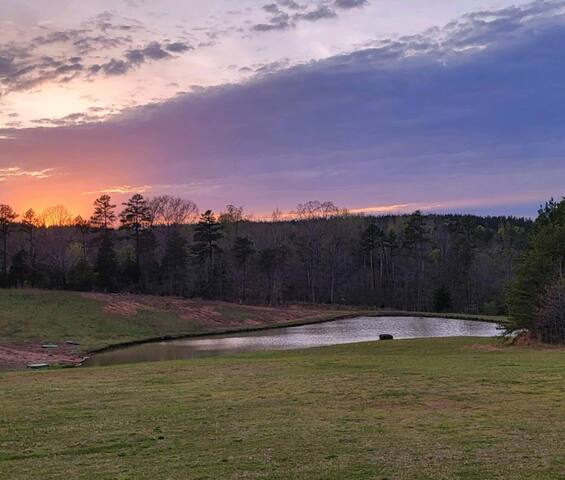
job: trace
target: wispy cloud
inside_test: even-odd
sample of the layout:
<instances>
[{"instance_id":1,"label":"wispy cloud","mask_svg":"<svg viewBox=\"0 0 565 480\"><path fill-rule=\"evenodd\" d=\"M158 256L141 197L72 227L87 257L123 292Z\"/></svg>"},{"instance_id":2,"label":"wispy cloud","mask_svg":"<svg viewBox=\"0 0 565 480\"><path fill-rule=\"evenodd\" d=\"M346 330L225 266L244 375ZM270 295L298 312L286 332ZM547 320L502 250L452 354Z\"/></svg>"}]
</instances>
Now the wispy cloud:
<instances>
[{"instance_id":1,"label":"wispy cloud","mask_svg":"<svg viewBox=\"0 0 565 480\"><path fill-rule=\"evenodd\" d=\"M154 38L158 36L138 21L117 17L111 13L105 12L85 22L78 28L71 28L63 30L52 30L52 25L44 25L40 27L45 32L28 41L0 43L0 98L14 92L20 92L36 88L48 82L62 84L68 83L78 78L89 79L98 75L112 76L123 75L145 63L167 60L183 54L194 48L182 38L171 40L164 33L161 38Z\"/></svg>"},{"instance_id":2,"label":"wispy cloud","mask_svg":"<svg viewBox=\"0 0 565 480\"><path fill-rule=\"evenodd\" d=\"M326 0L319 2L313 6L307 4L300 4L292 0L280 0L276 3L265 4L262 9L270 15L265 22L256 24L251 27L251 31L260 32L279 31L294 28L299 22L315 22L326 19L332 19L338 17L338 11L341 9L346 10L363 7L369 3L368 0Z\"/></svg>"},{"instance_id":3,"label":"wispy cloud","mask_svg":"<svg viewBox=\"0 0 565 480\"><path fill-rule=\"evenodd\" d=\"M55 169L54 168L50 168L39 170L26 170L19 167L8 167L6 168L0 168L0 181L4 181L11 178L20 177L29 177L37 179L43 179L51 177L52 173Z\"/></svg>"},{"instance_id":4,"label":"wispy cloud","mask_svg":"<svg viewBox=\"0 0 565 480\"><path fill-rule=\"evenodd\" d=\"M152 190L154 186L148 185L141 185L137 186L129 185L121 185L117 186L114 186L94 191L83 192L83 195L92 196L90 195L109 194L120 194L139 193L141 194L146 193Z\"/></svg>"}]
</instances>

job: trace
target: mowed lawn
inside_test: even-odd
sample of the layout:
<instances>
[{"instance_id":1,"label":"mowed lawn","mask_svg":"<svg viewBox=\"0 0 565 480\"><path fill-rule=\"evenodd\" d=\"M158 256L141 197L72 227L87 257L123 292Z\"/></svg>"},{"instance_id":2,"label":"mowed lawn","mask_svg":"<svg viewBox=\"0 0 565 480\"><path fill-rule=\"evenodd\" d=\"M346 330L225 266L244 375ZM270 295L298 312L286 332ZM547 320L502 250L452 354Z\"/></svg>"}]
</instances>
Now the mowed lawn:
<instances>
[{"instance_id":1,"label":"mowed lawn","mask_svg":"<svg viewBox=\"0 0 565 480\"><path fill-rule=\"evenodd\" d=\"M565 350L502 346L498 341L461 338L378 342L296 351L251 354L185 361L108 367L0 373L0 479L263 479L529 479L552 480L565 478Z\"/></svg>"}]
</instances>

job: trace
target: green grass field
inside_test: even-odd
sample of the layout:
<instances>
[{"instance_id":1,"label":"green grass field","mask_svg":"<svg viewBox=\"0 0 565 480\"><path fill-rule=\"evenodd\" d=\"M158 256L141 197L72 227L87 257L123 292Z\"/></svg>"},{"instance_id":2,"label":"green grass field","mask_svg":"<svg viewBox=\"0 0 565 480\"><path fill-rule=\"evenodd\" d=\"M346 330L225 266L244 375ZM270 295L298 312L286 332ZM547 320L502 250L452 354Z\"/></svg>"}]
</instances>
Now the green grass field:
<instances>
[{"instance_id":1,"label":"green grass field","mask_svg":"<svg viewBox=\"0 0 565 480\"><path fill-rule=\"evenodd\" d=\"M78 293L54 291L24 290L9 290L0 292L0 341L20 343L36 340L47 341L60 341L68 338L80 341L85 350L104 346L115 341L128 341L155 335L168 330L174 331L180 329L195 330L196 326L188 320L183 320L170 312L144 310L130 316L103 312L104 303L96 299L84 298Z\"/></svg>"},{"instance_id":2,"label":"green grass field","mask_svg":"<svg viewBox=\"0 0 565 480\"><path fill-rule=\"evenodd\" d=\"M525 479L556 480L565 478L565 360L564 350L506 347L494 340L464 339L436 339L369 343L308 350L252 354L178 362L128 365L102 368L0 373L0 478L5 479L286 479L417 479Z\"/></svg>"}]
</instances>

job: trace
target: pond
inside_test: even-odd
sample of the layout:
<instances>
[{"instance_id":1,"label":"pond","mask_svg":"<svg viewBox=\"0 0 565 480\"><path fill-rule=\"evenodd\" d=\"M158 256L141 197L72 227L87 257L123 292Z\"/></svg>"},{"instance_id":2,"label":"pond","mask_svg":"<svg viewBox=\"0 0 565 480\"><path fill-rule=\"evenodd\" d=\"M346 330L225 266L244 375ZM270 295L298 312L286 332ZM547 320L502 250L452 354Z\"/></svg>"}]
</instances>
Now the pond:
<instances>
[{"instance_id":1,"label":"pond","mask_svg":"<svg viewBox=\"0 0 565 480\"><path fill-rule=\"evenodd\" d=\"M439 318L405 317L388 317L360 317L308 325L250 332L153 342L105 351L94 355L85 362L85 366L100 366L131 363L186 359L265 350L284 350L354 343L378 340L380 334L391 334L397 339L464 336L475 337L494 337L501 333L498 327L495 323Z\"/></svg>"}]
</instances>

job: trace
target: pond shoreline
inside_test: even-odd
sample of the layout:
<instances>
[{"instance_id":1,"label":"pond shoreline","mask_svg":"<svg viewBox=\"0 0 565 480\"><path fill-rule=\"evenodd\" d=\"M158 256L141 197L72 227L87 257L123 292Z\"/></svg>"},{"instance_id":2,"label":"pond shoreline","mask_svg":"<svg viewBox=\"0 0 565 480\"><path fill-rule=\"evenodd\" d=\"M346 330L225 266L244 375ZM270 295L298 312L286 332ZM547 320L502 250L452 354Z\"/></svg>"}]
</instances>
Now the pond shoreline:
<instances>
[{"instance_id":1,"label":"pond shoreline","mask_svg":"<svg viewBox=\"0 0 565 480\"><path fill-rule=\"evenodd\" d=\"M410 317L433 318L441 318L458 320L477 321L503 325L506 321L505 317L494 318L489 316L476 315L472 314L449 313L441 314L430 312L415 312L388 310L371 311L363 310L358 311L348 311L347 313L321 318L306 318L301 320L267 325L261 325L250 327L222 329L205 332L198 332L182 334L176 334L166 335L136 340L114 344L89 351L85 355L83 361L96 354L144 344L186 339L208 337L214 337L232 334L265 331L318 324L361 317L369 317L373 318L384 317Z\"/></svg>"}]
</instances>

